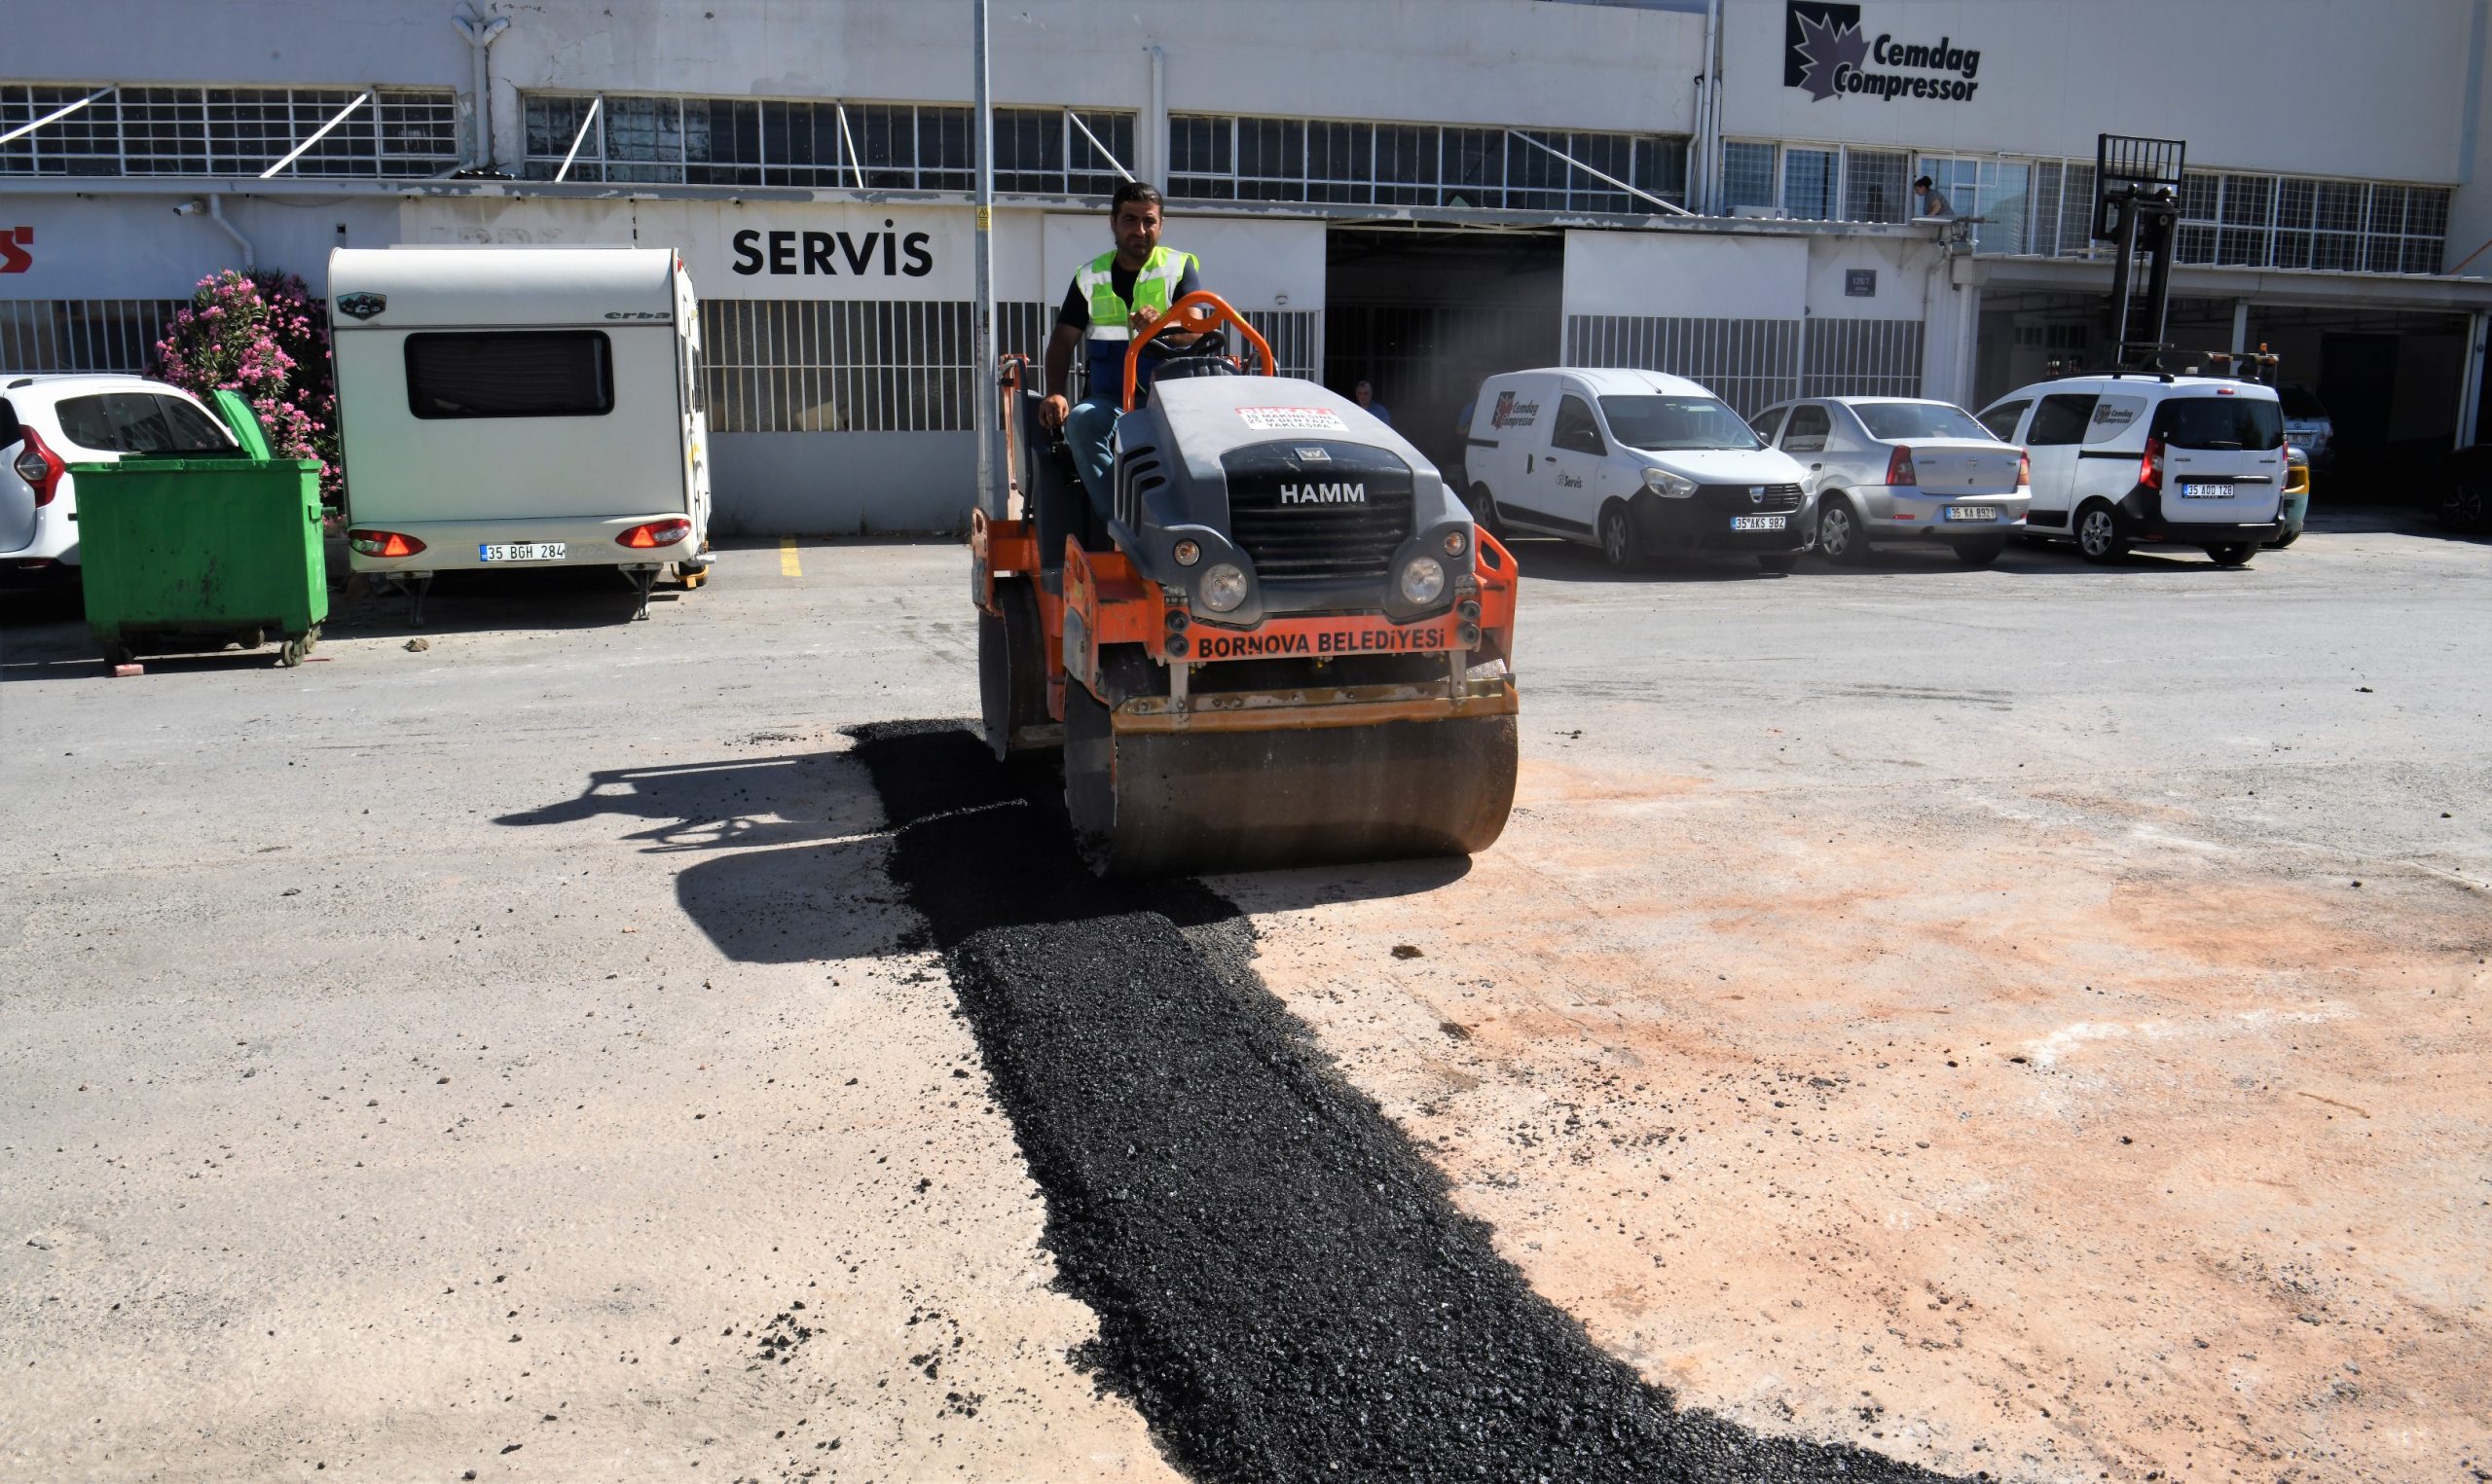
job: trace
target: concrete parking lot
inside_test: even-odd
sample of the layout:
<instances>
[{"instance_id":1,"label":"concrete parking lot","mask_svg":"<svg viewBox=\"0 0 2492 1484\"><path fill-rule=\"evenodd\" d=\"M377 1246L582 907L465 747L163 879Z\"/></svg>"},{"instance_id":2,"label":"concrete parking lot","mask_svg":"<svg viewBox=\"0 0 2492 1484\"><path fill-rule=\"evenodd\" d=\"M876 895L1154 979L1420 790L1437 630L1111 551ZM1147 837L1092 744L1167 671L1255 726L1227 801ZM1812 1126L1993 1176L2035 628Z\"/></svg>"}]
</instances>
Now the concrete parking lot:
<instances>
[{"instance_id":1,"label":"concrete parking lot","mask_svg":"<svg viewBox=\"0 0 2492 1484\"><path fill-rule=\"evenodd\" d=\"M975 712L974 627L953 543L755 544L637 624L619 583L526 574L438 587L419 631L385 598L347 598L310 665L237 654L162 660L115 681L58 602L0 606L0 724L10 821L0 845L0 1477L1158 1479L1281 1475L1355 1434L1412 1438L1486 1416L1567 1452L1465 1452L1493 1477L1817 1477L1896 1464L1964 1477L2352 1480L2492 1477L2492 548L2353 511L2239 572L2151 555L2109 569L2025 550L1983 571L1915 550L1777 579L1729 562L1618 577L1577 549L1522 543L1523 777L1507 835L1477 860L1269 874L1115 897L1052 878L998 889L1046 843L1028 778L983 769L947 725ZM1112 915L1226 1014L1252 1056L1153 1065L1198 1026L1107 1000L1078 960ZM1361 1293L1361 1252L1418 1232L1445 1260L1422 1279L1452 1378L1371 1339L1408 1321L1292 1300ZM1262 1174L1264 1075L1308 1140ZM1234 1123L1152 1143L1152 1118L1201 1104ZM1517 1337L1494 1385L1464 1324ZM1399 1379L1306 1382L1336 1355ZM1482 1402L1525 1372L1556 1398Z\"/></svg>"}]
</instances>

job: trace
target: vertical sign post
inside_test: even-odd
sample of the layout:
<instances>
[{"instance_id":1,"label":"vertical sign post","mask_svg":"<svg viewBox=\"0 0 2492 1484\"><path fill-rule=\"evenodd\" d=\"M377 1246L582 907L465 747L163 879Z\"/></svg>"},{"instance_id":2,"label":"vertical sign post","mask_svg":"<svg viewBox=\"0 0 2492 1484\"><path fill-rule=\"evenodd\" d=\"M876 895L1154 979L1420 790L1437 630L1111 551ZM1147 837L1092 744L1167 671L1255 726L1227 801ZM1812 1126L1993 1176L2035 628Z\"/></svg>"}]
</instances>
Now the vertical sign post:
<instances>
[{"instance_id":1,"label":"vertical sign post","mask_svg":"<svg viewBox=\"0 0 2492 1484\"><path fill-rule=\"evenodd\" d=\"M974 32L973 56L973 141L975 168L971 395L976 454L976 504L993 519L1007 515L1001 493L995 488L994 429L998 418L991 235L993 199L993 125L989 87L988 0L972 0Z\"/></svg>"}]
</instances>

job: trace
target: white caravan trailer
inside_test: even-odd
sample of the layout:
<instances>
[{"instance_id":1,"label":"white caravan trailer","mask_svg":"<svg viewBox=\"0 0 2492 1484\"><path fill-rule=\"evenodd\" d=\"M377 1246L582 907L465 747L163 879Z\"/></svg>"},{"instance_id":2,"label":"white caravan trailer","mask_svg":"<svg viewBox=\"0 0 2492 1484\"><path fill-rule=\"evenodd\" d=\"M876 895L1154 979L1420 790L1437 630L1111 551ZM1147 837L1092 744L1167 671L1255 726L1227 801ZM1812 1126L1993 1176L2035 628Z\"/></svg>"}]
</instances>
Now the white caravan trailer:
<instances>
[{"instance_id":1,"label":"white caravan trailer","mask_svg":"<svg viewBox=\"0 0 2492 1484\"><path fill-rule=\"evenodd\" d=\"M446 570L555 564L614 566L629 575L642 594L670 561L689 587L707 575L710 504L706 424L697 390L698 303L678 253L664 248L428 246L333 250L329 267L334 352L352 569L385 576L412 593L416 617L432 574Z\"/></svg>"}]
</instances>

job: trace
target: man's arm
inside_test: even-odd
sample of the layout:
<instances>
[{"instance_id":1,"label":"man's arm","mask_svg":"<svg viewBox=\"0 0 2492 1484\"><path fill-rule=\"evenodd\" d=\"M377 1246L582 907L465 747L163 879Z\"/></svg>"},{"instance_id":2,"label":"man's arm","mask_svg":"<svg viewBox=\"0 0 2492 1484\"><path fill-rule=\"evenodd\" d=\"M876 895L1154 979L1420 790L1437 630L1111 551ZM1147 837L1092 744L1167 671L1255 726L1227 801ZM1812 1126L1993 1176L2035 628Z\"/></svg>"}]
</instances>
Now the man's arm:
<instances>
[{"instance_id":1,"label":"man's arm","mask_svg":"<svg viewBox=\"0 0 2492 1484\"><path fill-rule=\"evenodd\" d=\"M1068 391L1072 362L1084 338L1090 322L1087 304L1077 278L1068 292L1044 357L1044 384L1045 395L1039 414L1042 424L1050 429L1060 426L1070 412Z\"/></svg>"},{"instance_id":2,"label":"man's arm","mask_svg":"<svg viewBox=\"0 0 2492 1484\"><path fill-rule=\"evenodd\" d=\"M1081 327L1060 322L1054 328L1044 354L1044 365L1045 390L1050 399L1067 395L1073 359L1081 344L1085 331Z\"/></svg>"}]
</instances>

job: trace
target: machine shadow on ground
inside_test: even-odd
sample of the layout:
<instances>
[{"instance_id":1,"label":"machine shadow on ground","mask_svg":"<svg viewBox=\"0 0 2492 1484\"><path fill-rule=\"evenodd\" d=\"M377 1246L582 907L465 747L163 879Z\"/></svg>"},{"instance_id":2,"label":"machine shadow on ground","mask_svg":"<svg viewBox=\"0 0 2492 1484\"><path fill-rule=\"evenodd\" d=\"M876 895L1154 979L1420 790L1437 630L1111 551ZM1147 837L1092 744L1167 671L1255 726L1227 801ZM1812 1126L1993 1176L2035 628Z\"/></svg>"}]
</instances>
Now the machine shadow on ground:
<instances>
[{"instance_id":1,"label":"machine shadow on ground","mask_svg":"<svg viewBox=\"0 0 2492 1484\"><path fill-rule=\"evenodd\" d=\"M1371 1100L1351 1086L1255 973L1251 928L1236 907L1194 879L1101 882L1084 869L1057 810L1045 758L996 767L976 735L955 723L898 723L857 729L851 757L880 799L889 833L885 877L924 923L924 946L937 949L1046 1206L1045 1237L1065 1287L1099 1315L1100 1334L1084 1356L1107 1383L1132 1398L1171 1460L1195 1479L1920 1480L1931 1476L1872 1453L1759 1436L1706 1413L1687 1411L1591 1342L1577 1320L1544 1301L1495 1250L1488 1227L1455 1209L1443 1176ZM1424 890L1431 876L1377 872L1364 886ZM1314 889L1335 872L1283 873L1297 890Z\"/></svg>"}]
</instances>

